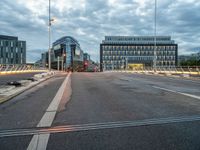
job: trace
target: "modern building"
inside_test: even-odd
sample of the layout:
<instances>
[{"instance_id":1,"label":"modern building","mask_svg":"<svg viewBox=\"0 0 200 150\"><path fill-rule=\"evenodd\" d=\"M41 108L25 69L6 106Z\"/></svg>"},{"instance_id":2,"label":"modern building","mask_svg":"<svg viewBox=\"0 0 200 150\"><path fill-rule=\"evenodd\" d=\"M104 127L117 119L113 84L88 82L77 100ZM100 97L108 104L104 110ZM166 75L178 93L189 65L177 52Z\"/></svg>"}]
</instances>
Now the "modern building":
<instances>
[{"instance_id":1,"label":"modern building","mask_svg":"<svg viewBox=\"0 0 200 150\"><path fill-rule=\"evenodd\" d=\"M47 68L48 66L48 52L45 52L41 54L41 59L42 67Z\"/></svg>"},{"instance_id":2,"label":"modern building","mask_svg":"<svg viewBox=\"0 0 200 150\"><path fill-rule=\"evenodd\" d=\"M88 53L84 53L83 55L84 61L84 71L89 72L87 71L92 71L94 67L94 64L93 66L94 62L90 59L90 55Z\"/></svg>"},{"instance_id":3,"label":"modern building","mask_svg":"<svg viewBox=\"0 0 200 150\"><path fill-rule=\"evenodd\" d=\"M22 41L18 40L18 37L2 35L0 35L0 64L25 64L26 62L26 41Z\"/></svg>"},{"instance_id":4,"label":"modern building","mask_svg":"<svg viewBox=\"0 0 200 150\"><path fill-rule=\"evenodd\" d=\"M156 55L154 55L154 48L155 40L154 36L106 36L105 38L100 45L100 70L102 71L104 70L121 69L139 67L149 66L153 66L153 61L155 57L153 56L156 56L156 66L165 66L163 67L170 66L176 66L177 64L178 46L173 39L172 41L170 36L157 36L156 39Z\"/></svg>"},{"instance_id":5,"label":"modern building","mask_svg":"<svg viewBox=\"0 0 200 150\"><path fill-rule=\"evenodd\" d=\"M83 55L84 61L87 61L85 60L90 61L90 55L88 53L84 53Z\"/></svg>"},{"instance_id":6,"label":"modern building","mask_svg":"<svg viewBox=\"0 0 200 150\"><path fill-rule=\"evenodd\" d=\"M63 69L62 68L66 70L66 69L75 71L79 71L83 69L83 52L81 49L79 42L74 38L70 36L66 36L56 40L53 44L53 46L52 51L53 51L51 59L52 61L52 68L57 70L59 65L59 69Z\"/></svg>"}]
</instances>

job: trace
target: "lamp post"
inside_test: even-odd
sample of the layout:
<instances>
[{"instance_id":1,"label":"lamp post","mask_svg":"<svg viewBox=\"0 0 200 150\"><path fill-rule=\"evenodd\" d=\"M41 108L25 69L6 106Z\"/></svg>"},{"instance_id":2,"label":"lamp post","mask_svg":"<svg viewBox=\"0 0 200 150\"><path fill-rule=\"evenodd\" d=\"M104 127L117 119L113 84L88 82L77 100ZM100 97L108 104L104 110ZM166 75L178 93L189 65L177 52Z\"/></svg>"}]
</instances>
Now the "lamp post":
<instances>
[{"instance_id":1,"label":"lamp post","mask_svg":"<svg viewBox=\"0 0 200 150\"><path fill-rule=\"evenodd\" d=\"M64 71L64 59L66 55L64 52L62 55L62 71Z\"/></svg>"},{"instance_id":2,"label":"lamp post","mask_svg":"<svg viewBox=\"0 0 200 150\"><path fill-rule=\"evenodd\" d=\"M63 64L64 58L63 60L63 56L62 54L62 58L61 67L61 71L63 71Z\"/></svg>"},{"instance_id":3,"label":"lamp post","mask_svg":"<svg viewBox=\"0 0 200 150\"><path fill-rule=\"evenodd\" d=\"M111 64L112 70L113 72L113 61L111 59Z\"/></svg>"},{"instance_id":4,"label":"lamp post","mask_svg":"<svg viewBox=\"0 0 200 150\"><path fill-rule=\"evenodd\" d=\"M128 68L128 57L125 57L125 67L127 71Z\"/></svg>"},{"instance_id":5,"label":"lamp post","mask_svg":"<svg viewBox=\"0 0 200 150\"><path fill-rule=\"evenodd\" d=\"M49 13L48 28L48 34L49 42L48 57L48 67L50 68L48 68L50 72L51 70L51 25L54 20L55 19L51 18L51 0L49 0Z\"/></svg>"},{"instance_id":6,"label":"lamp post","mask_svg":"<svg viewBox=\"0 0 200 150\"><path fill-rule=\"evenodd\" d=\"M124 71L125 66L124 68L125 64L124 58L122 58L122 65L121 70L122 68Z\"/></svg>"},{"instance_id":7,"label":"lamp post","mask_svg":"<svg viewBox=\"0 0 200 150\"><path fill-rule=\"evenodd\" d=\"M48 63L49 71L51 71L51 1L49 0L49 16L48 29L49 45L48 54Z\"/></svg>"},{"instance_id":8,"label":"lamp post","mask_svg":"<svg viewBox=\"0 0 200 150\"><path fill-rule=\"evenodd\" d=\"M58 55L57 60L57 69L59 72L60 65L60 61L59 63L60 59L59 60L60 57Z\"/></svg>"},{"instance_id":9,"label":"lamp post","mask_svg":"<svg viewBox=\"0 0 200 150\"><path fill-rule=\"evenodd\" d=\"M157 51L156 44L156 36L157 32L156 34L157 30L156 28L157 28L156 24L157 20L157 0L155 0L155 8L154 21L154 53L153 62L153 66L154 70L156 67L156 54L157 56L156 51Z\"/></svg>"},{"instance_id":10,"label":"lamp post","mask_svg":"<svg viewBox=\"0 0 200 150\"><path fill-rule=\"evenodd\" d=\"M105 69L104 63L102 63L102 71L106 70Z\"/></svg>"}]
</instances>

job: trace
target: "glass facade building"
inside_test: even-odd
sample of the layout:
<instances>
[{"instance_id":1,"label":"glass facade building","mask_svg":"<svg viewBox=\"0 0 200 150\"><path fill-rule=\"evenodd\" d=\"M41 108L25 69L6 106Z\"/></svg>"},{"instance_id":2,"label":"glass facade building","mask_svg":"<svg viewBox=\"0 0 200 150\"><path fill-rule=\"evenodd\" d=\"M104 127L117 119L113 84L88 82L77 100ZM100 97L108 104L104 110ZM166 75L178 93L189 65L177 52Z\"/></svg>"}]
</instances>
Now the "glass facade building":
<instances>
[{"instance_id":1,"label":"glass facade building","mask_svg":"<svg viewBox=\"0 0 200 150\"><path fill-rule=\"evenodd\" d=\"M26 62L26 43L27 42L18 40L18 37L9 36L1 35L0 36L0 64L25 64Z\"/></svg>"},{"instance_id":2,"label":"glass facade building","mask_svg":"<svg viewBox=\"0 0 200 150\"><path fill-rule=\"evenodd\" d=\"M80 45L76 39L70 36L66 36L56 40L53 44L53 52L51 57L52 63L52 68L57 69L58 64L57 66L58 60L60 63L59 62L60 66L62 64L62 60L63 58L64 68L65 69L69 69L77 71L82 68L83 68L83 52L81 49Z\"/></svg>"},{"instance_id":3,"label":"glass facade building","mask_svg":"<svg viewBox=\"0 0 200 150\"><path fill-rule=\"evenodd\" d=\"M126 68L129 64L141 64L144 66L153 66L154 52L155 45L155 40L154 36L106 36L105 38L100 45L100 67L101 71L103 70L122 69ZM173 39L172 41L170 36L157 36L156 39L156 66L176 66L177 64L178 46Z\"/></svg>"},{"instance_id":4,"label":"glass facade building","mask_svg":"<svg viewBox=\"0 0 200 150\"><path fill-rule=\"evenodd\" d=\"M84 59L84 61L90 61L90 55L88 53L84 53L83 55Z\"/></svg>"}]
</instances>

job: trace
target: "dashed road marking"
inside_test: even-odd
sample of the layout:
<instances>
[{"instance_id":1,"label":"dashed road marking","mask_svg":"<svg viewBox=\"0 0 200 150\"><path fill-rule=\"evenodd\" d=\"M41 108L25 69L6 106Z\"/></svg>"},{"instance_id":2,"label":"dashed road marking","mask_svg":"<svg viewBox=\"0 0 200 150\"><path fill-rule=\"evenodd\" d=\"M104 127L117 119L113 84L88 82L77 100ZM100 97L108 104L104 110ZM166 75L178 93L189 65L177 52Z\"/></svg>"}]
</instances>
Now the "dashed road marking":
<instances>
[{"instance_id":1,"label":"dashed road marking","mask_svg":"<svg viewBox=\"0 0 200 150\"><path fill-rule=\"evenodd\" d=\"M159 89L170 92L179 94L190 97L197 99L200 99L200 96L190 94L176 91L164 88L156 86L151 86L154 88Z\"/></svg>"}]
</instances>

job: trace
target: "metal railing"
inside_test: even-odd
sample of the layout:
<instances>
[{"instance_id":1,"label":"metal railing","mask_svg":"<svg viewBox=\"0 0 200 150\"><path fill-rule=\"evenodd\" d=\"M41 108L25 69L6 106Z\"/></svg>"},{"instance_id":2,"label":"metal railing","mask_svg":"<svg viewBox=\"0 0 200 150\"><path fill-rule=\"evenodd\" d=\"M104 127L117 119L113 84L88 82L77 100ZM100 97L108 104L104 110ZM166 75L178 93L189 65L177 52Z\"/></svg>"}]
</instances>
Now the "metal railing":
<instances>
[{"instance_id":1,"label":"metal railing","mask_svg":"<svg viewBox=\"0 0 200 150\"><path fill-rule=\"evenodd\" d=\"M164 67L148 68L144 68L140 70L138 70L138 71L158 73L161 74L173 74L171 75L176 74L174 75L181 74L196 75L200 75L200 66L191 67L185 66L187 67L182 67L182 66L180 67Z\"/></svg>"},{"instance_id":2,"label":"metal railing","mask_svg":"<svg viewBox=\"0 0 200 150\"><path fill-rule=\"evenodd\" d=\"M152 74L156 74L173 75L180 75L200 77L200 66L191 67L187 66L181 66L175 67L176 66L172 67L155 67L157 68L149 67L145 67L129 69L121 70L114 70L112 71L116 71L135 73L141 73Z\"/></svg>"},{"instance_id":3,"label":"metal railing","mask_svg":"<svg viewBox=\"0 0 200 150\"><path fill-rule=\"evenodd\" d=\"M28 65L8 65L0 64L0 74L16 73L20 73L31 72L37 72L46 71L44 72L49 71L45 68L39 67L40 66Z\"/></svg>"}]
</instances>

